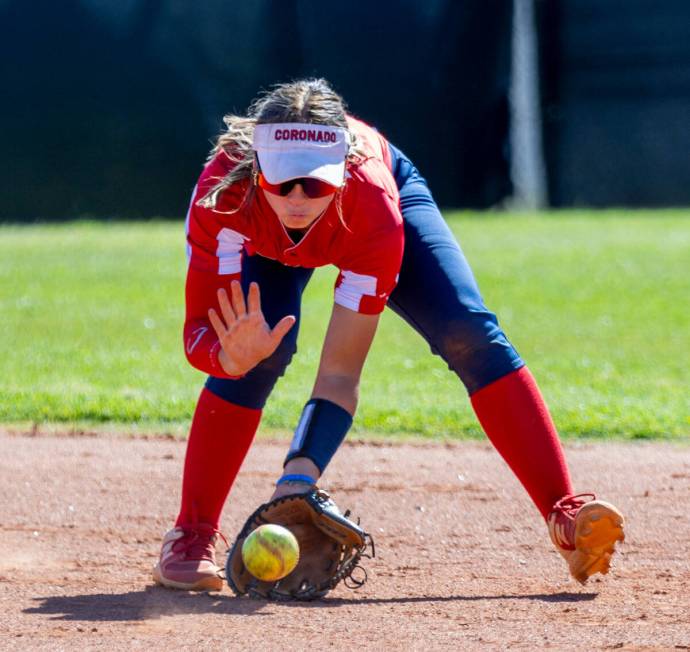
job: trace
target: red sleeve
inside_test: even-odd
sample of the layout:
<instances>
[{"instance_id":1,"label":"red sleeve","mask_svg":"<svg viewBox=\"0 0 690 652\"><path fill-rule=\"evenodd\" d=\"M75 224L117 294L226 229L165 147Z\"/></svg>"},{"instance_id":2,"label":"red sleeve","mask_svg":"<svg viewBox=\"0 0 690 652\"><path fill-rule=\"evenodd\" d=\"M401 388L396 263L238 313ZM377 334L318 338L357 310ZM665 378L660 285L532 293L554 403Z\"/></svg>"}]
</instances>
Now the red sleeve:
<instances>
[{"instance_id":1,"label":"red sleeve","mask_svg":"<svg viewBox=\"0 0 690 652\"><path fill-rule=\"evenodd\" d=\"M220 343L208 318L208 310L213 307L220 313L216 293L221 287L229 291L231 280L240 278L243 250L248 237L242 233L241 216L228 215L198 206L197 201L202 198L226 171L222 160L217 157L205 168L194 191L186 222L188 268L185 291L186 312L183 333L184 346L186 357L192 366L213 376L225 378L235 378L225 373L219 362ZM223 192L223 206L240 205L244 188L237 186Z\"/></svg>"},{"instance_id":2,"label":"red sleeve","mask_svg":"<svg viewBox=\"0 0 690 652\"><path fill-rule=\"evenodd\" d=\"M222 275L238 274L241 270L241 254L249 239L247 232L248 226L244 213L236 210L242 203L247 189L248 181L241 181L224 190L219 197L216 209L205 208L197 205L228 171L227 160L222 152L206 166L194 190L186 221L187 254L190 265L198 270L212 272Z\"/></svg>"},{"instance_id":3,"label":"red sleeve","mask_svg":"<svg viewBox=\"0 0 690 652\"><path fill-rule=\"evenodd\" d=\"M340 270L335 286L335 302L354 311L366 314L377 314L383 311L389 297L397 283L404 247L404 228L396 194L388 192L379 186L366 183L359 186L355 212L353 213L352 230L346 252L338 263Z\"/></svg>"},{"instance_id":4,"label":"red sleeve","mask_svg":"<svg viewBox=\"0 0 690 652\"><path fill-rule=\"evenodd\" d=\"M220 342L208 318L208 311L212 306L220 314L216 293L218 289L223 288L229 291L230 283L233 279L239 279L239 274L222 276L214 273L200 271L190 266L188 270L185 289L186 309L185 322L183 332L184 346L187 359L192 366L210 375L225 378L237 378L227 374L221 366L218 358L220 351Z\"/></svg>"}]
</instances>

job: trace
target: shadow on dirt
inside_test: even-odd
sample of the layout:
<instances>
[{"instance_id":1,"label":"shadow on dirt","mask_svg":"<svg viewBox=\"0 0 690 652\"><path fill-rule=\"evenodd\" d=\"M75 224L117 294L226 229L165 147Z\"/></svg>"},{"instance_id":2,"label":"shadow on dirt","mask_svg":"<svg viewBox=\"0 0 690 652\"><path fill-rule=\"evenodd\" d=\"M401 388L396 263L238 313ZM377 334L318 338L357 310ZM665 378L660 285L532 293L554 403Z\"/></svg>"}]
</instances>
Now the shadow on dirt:
<instances>
[{"instance_id":1,"label":"shadow on dirt","mask_svg":"<svg viewBox=\"0 0 690 652\"><path fill-rule=\"evenodd\" d=\"M557 603L590 601L596 598L597 593L573 593L464 596L460 595L442 596L419 596L388 598L372 598L352 599L334 598L308 603L300 602L276 603L218 594L174 591L151 585L144 590L118 594L90 594L33 598L39 605L22 610L27 614L39 614L52 616L51 620L107 622L150 620L180 614L219 614L253 616L270 616L271 611L261 612L268 607L297 607L330 608L344 606L387 604L433 603L493 600L527 600Z\"/></svg>"},{"instance_id":2,"label":"shadow on dirt","mask_svg":"<svg viewBox=\"0 0 690 652\"><path fill-rule=\"evenodd\" d=\"M199 593L171 590L156 586L148 586L143 590L117 594L92 594L40 597L32 598L38 605L22 610L27 614L36 614L51 615L53 620L107 622L153 620L161 617L182 614L207 614L268 615L257 613L269 603L246 599L239 599L216 593Z\"/></svg>"},{"instance_id":3,"label":"shadow on dirt","mask_svg":"<svg viewBox=\"0 0 690 652\"><path fill-rule=\"evenodd\" d=\"M563 603L592 601L597 597L598 593L578 593L563 592L552 594L513 594L464 596L460 595L442 596L421 596L386 598L367 598L357 599L335 598L320 602L318 606L336 606L378 604L403 604L433 602L437 603L450 602L468 602L490 600L523 600L538 601L550 603Z\"/></svg>"}]
</instances>

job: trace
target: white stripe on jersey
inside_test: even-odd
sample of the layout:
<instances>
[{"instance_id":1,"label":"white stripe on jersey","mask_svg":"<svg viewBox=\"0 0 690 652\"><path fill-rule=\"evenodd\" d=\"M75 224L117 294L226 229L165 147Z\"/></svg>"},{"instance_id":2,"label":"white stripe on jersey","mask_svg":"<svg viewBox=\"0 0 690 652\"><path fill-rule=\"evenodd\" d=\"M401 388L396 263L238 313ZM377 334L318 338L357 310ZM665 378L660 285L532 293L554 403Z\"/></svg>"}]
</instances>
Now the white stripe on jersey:
<instances>
[{"instance_id":1,"label":"white stripe on jersey","mask_svg":"<svg viewBox=\"0 0 690 652\"><path fill-rule=\"evenodd\" d=\"M335 302L342 306L357 312L363 295L373 296L377 297L377 278L372 276L359 274L349 271L341 271L342 278L341 282L335 290Z\"/></svg>"},{"instance_id":2,"label":"white stripe on jersey","mask_svg":"<svg viewBox=\"0 0 690 652\"><path fill-rule=\"evenodd\" d=\"M217 233L218 246L216 252L218 259L218 271L219 275L237 274L241 272L241 259L244 242L248 238L242 234L229 228L223 228Z\"/></svg>"}]
</instances>

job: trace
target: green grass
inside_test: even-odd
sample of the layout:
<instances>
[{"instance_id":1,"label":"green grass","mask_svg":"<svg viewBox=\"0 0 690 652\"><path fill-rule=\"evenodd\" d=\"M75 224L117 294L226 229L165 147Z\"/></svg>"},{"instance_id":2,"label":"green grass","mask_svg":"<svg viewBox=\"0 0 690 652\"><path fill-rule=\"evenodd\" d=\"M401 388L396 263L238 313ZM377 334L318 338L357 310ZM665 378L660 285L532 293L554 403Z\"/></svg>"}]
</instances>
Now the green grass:
<instances>
[{"instance_id":1,"label":"green grass","mask_svg":"<svg viewBox=\"0 0 690 652\"><path fill-rule=\"evenodd\" d=\"M537 377L562 435L588 437L688 437L690 433L690 342L690 211L610 213L571 212L538 216L502 214L450 214L449 221L475 271L485 299ZM38 422L184 432L204 376L188 366L182 351L184 248L182 222L114 223L73 222L63 225L0 226L0 310L4 344L0 367L0 423ZM476 436L480 433L461 384L400 319L386 311L365 369L356 430L377 433L411 433L447 437ZM318 270L306 293L299 352L268 403L263 427L291 430L311 389L331 300L334 269Z\"/></svg>"}]
</instances>

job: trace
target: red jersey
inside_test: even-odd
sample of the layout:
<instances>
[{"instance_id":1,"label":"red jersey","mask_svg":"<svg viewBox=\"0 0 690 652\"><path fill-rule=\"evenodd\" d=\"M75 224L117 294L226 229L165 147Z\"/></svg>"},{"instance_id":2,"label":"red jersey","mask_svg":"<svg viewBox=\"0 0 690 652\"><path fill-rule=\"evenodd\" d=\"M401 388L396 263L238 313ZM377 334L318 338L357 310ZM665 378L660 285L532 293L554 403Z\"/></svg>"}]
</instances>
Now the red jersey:
<instances>
[{"instance_id":1,"label":"red jersey","mask_svg":"<svg viewBox=\"0 0 690 652\"><path fill-rule=\"evenodd\" d=\"M231 186L220 195L215 209L202 208L196 204L232 169L233 164L224 152L217 154L205 167L194 191L186 223L189 268L187 280L187 318L185 324L185 348L189 361L196 367L214 376L225 376L218 362L219 343L207 318L208 308L217 306L215 292L218 287L229 287L230 280L241 273L243 255L257 254L290 266L312 268L333 264L340 270L335 285L335 303L364 314L380 314L396 284L402 258L404 238L397 186L390 169L390 156L387 141L372 128L360 121L348 117L348 128L357 135L358 145L367 154L362 162L347 165L345 187L342 193L342 223L334 200L296 245L260 191L256 192L253 201L240 209L250 180L246 179Z\"/></svg>"}]
</instances>

